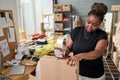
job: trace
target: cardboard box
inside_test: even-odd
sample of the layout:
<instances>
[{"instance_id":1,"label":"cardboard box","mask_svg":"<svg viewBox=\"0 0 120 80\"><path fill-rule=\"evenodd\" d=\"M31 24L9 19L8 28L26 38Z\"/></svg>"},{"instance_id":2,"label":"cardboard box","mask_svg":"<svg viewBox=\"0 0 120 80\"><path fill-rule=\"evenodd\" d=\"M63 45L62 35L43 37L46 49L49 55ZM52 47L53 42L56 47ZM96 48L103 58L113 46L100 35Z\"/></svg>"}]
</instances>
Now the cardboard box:
<instances>
[{"instance_id":1,"label":"cardboard box","mask_svg":"<svg viewBox=\"0 0 120 80\"><path fill-rule=\"evenodd\" d=\"M38 78L30 74L29 75L29 79L27 80L40 80Z\"/></svg>"},{"instance_id":2,"label":"cardboard box","mask_svg":"<svg viewBox=\"0 0 120 80\"><path fill-rule=\"evenodd\" d=\"M71 66L67 65L67 59L58 59L54 56L44 56L40 58L40 69L41 73L40 71L41 75L41 80L78 80L79 76L78 73L79 75L79 70L78 65L74 66Z\"/></svg>"},{"instance_id":3,"label":"cardboard box","mask_svg":"<svg viewBox=\"0 0 120 80\"><path fill-rule=\"evenodd\" d=\"M71 12L71 4L63 4L62 7L62 11L65 12Z\"/></svg>"},{"instance_id":4,"label":"cardboard box","mask_svg":"<svg viewBox=\"0 0 120 80\"><path fill-rule=\"evenodd\" d=\"M112 5L111 10L114 11L120 11L120 5Z\"/></svg>"},{"instance_id":5,"label":"cardboard box","mask_svg":"<svg viewBox=\"0 0 120 80\"><path fill-rule=\"evenodd\" d=\"M54 7L54 12L71 12L71 9L72 5L70 4L55 4Z\"/></svg>"},{"instance_id":6,"label":"cardboard box","mask_svg":"<svg viewBox=\"0 0 120 80\"><path fill-rule=\"evenodd\" d=\"M63 23L55 23L55 30L63 30Z\"/></svg>"},{"instance_id":7,"label":"cardboard box","mask_svg":"<svg viewBox=\"0 0 120 80\"><path fill-rule=\"evenodd\" d=\"M54 12L61 12L62 10L62 5L60 4L55 4L54 7Z\"/></svg>"},{"instance_id":8,"label":"cardboard box","mask_svg":"<svg viewBox=\"0 0 120 80\"><path fill-rule=\"evenodd\" d=\"M63 14L62 13L58 13L56 14L55 15L55 21L62 21L63 19Z\"/></svg>"}]
</instances>

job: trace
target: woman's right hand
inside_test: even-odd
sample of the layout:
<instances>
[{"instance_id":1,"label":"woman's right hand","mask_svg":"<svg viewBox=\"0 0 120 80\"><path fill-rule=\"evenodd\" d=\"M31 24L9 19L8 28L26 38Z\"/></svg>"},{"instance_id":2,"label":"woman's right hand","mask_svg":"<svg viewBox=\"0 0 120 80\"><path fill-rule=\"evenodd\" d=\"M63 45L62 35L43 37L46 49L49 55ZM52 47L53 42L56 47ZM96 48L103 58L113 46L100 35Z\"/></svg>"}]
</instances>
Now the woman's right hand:
<instances>
[{"instance_id":1,"label":"woman's right hand","mask_svg":"<svg viewBox=\"0 0 120 80\"><path fill-rule=\"evenodd\" d=\"M79 54L76 55L69 58L68 59L67 64L71 66L74 66L78 64L81 59Z\"/></svg>"}]
</instances>

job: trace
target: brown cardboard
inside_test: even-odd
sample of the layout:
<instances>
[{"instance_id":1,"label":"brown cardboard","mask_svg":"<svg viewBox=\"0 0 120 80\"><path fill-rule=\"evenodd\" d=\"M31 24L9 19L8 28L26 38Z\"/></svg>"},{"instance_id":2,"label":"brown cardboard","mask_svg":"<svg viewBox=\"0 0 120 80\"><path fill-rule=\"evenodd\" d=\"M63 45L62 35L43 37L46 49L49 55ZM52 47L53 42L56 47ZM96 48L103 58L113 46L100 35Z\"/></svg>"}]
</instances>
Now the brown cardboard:
<instances>
[{"instance_id":1,"label":"brown cardboard","mask_svg":"<svg viewBox=\"0 0 120 80\"><path fill-rule=\"evenodd\" d=\"M65 12L71 12L71 4L63 4L62 7L62 11Z\"/></svg>"},{"instance_id":2,"label":"brown cardboard","mask_svg":"<svg viewBox=\"0 0 120 80\"><path fill-rule=\"evenodd\" d=\"M120 5L112 5L111 10L114 11L119 11L120 9Z\"/></svg>"},{"instance_id":3,"label":"brown cardboard","mask_svg":"<svg viewBox=\"0 0 120 80\"><path fill-rule=\"evenodd\" d=\"M54 12L61 12L62 10L62 4L55 4L54 7Z\"/></svg>"},{"instance_id":4,"label":"brown cardboard","mask_svg":"<svg viewBox=\"0 0 120 80\"><path fill-rule=\"evenodd\" d=\"M56 14L55 15L55 21L62 21L63 19L63 14L62 13L58 13Z\"/></svg>"},{"instance_id":5,"label":"brown cardboard","mask_svg":"<svg viewBox=\"0 0 120 80\"><path fill-rule=\"evenodd\" d=\"M55 30L63 30L63 23L55 23Z\"/></svg>"},{"instance_id":6,"label":"brown cardboard","mask_svg":"<svg viewBox=\"0 0 120 80\"><path fill-rule=\"evenodd\" d=\"M40 71L41 75L41 80L78 80L78 76L79 70L78 69L78 65L74 66L75 67L67 65L67 59L57 59L56 57L52 56L44 56L40 58L40 69L41 73Z\"/></svg>"}]
</instances>

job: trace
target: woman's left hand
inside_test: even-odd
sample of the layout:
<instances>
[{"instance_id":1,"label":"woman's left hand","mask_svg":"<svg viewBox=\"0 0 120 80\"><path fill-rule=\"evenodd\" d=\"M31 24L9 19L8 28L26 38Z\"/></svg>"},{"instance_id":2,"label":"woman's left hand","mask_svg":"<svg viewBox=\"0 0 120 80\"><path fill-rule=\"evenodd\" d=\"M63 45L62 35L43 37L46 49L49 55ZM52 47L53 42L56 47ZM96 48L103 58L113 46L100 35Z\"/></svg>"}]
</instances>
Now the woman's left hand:
<instances>
[{"instance_id":1,"label":"woman's left hand","mask_svg":"<svg viewBox=\"0 0 120 80\"><path fill-rule=\"evenodd\" d=\"M74 56L73 56L68 59L67 64L71 66L76 66L74 65L78 64L81 59L79 54L78 54Z\"/></svg>"}]
</instances>

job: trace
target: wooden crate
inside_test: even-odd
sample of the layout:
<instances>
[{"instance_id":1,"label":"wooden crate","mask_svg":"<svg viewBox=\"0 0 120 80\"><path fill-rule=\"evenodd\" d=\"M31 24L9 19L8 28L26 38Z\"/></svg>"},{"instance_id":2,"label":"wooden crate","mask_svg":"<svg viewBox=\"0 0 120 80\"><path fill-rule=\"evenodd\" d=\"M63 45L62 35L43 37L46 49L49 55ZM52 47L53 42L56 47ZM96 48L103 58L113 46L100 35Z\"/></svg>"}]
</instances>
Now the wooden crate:
<instances>
[{"instance_id":1,"label":"wooden crate","mask_svg":"<svg viewBox=\"0 0 120 80\"><path fill-rule=\"evenodd\" d=\"M120 5L112 5L111 10L114 11L120 11Z\"/></svg>"},{"instance_id":2,"label":"wooden crate","mask_svg":"<svg viewBox=\"0 0 120 80\"><path fill-rule=\"evenodd\" d=\"M63 30L63 23L55 23L55 30Z\"/></svg>"},{"instance_id":3,"label":"wooden crate","mask_svg":"<svg viewBox=\"0 0 120 80\"><path fill-rule=\"evenodd\" d=\"M70 12L71 10L71 5L69 4L63 4L62 7L62 11L65 12Z\"/></svg>"},{"instance_id":4,"label":"wooden crate","mask_svg":"<svg viewBox=\"0 0 120 80\"><path fill-rule=\"evenodd\" d=\"M54 7L54 12L70 12L71 10L71 4L55 4Z\"/></svg>"},{"instance_id":5,"label":"wooden crate","mask_svg":"<svg viewBox=\"0 0 120 80\"><path fill-rule=\"evenodd\" d=\"M62 10L62 5L60 4L55 4L54 7L54 12L61 12Z\"/></svg>"},{"instance_id":6,"label":"wooden crate","mask_svg":"<svg viewBox=\"0 0 120 80\"><path fill-rule=\"evenodd\" d=\"M62 13L58 13L56 14L55 15L55 21L62 21L63 19L63 14Z\"/></svg>"}]
</instances>

